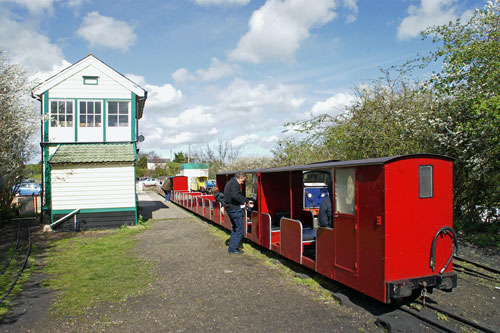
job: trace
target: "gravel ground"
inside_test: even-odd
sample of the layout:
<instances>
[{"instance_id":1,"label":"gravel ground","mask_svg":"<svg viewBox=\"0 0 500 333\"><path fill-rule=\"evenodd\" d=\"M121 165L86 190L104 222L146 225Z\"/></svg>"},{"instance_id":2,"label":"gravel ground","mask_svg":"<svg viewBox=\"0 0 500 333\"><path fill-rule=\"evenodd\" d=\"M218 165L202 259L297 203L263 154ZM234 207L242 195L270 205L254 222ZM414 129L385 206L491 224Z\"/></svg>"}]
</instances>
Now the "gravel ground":
<instances>
[{"instance_id":1,"label":"gravel ground","mask_svg":"<svg viewBox=\"0 0 500 333\"><path fill-rule=\"evenodd\" d=\"M146 192L140 195L144 216L161 219L153 224L152 228L138 236L137 255L156 263L158 280L141 296L129 298L118 304L102 304L79 318L52 318L48 310L53 294L40 286L41 275L35 275L33 281L16 301L18 305L0 325L0 332L28 331L33 332L95 332L99 331L122 332L197 332L201 331L228 332L299 332L384 331L374 324L377 316L392 312L393 308L379 303L351 290L343 292L347 301L342 306L332 299L320 299L319 294L306 286L294 283L293 279L283 273L284 267L278 263L273 265L265 264L263 259L249 254L253 249L242 255L228 255L224 242L225 238L214 232L217 227L200 220L173 204L164 205L154 192ZM500 327L500 290L496 290L492 284L480 285L466 277L459 279L459 286L452 293L436 292L429 297L429 302L436 302L470 318L475 318L493 328ZM489 265L499 268L499 253L487 253L466 244L458 254L480 261L487 257ZM405 331L414 332L429 331L419 323L408 321Z\"/></svg>"}]
</instances>

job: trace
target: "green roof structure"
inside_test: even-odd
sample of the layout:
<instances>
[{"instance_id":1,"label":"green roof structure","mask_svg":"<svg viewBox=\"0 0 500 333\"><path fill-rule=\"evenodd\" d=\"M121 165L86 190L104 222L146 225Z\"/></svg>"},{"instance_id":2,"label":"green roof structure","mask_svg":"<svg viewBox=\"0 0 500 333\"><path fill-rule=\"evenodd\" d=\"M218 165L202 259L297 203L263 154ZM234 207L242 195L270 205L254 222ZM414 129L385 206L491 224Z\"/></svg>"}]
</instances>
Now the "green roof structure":
<instances>
[{"instance_id":1,"label":"green roof structure","mask_svg":"<svg viewBox=\"0 0 500 333\"><path fill-rule=\"evenodd\" d=\"M209 164L207 163L182 163L180 167L181 170L192 169L207 169L209 168Z\"/></svg>"},{"instance_id":2,"label":"green roof structure","mask_svg":"<svg viewBox=\"0 0 500 333\"><path fill-rule=\"evenodd\" d=\"M63 145L59 146L48 162L51 164L86 163L124 162L131 162L135 161L134 144L70 144L68 145Z\"/></svg>"}]
</instances>

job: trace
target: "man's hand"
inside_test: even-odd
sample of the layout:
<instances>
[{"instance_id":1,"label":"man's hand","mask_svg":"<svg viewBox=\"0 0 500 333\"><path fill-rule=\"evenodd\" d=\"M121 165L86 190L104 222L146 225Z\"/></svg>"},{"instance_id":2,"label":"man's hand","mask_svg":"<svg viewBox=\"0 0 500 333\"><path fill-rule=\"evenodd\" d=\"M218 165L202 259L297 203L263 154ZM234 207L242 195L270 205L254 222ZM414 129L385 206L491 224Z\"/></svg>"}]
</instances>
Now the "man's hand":
<instances>
[{"instance_id":1,"label":"man's hand","mask_svg":"<svg viewBox=\"0 0 500 333\"><path fill-rule=\"evenodd\" d=\"M252 208L254 207L254 202L253 201L249 201L248 204L249 207Z\"/></svg>"}]
</instances>

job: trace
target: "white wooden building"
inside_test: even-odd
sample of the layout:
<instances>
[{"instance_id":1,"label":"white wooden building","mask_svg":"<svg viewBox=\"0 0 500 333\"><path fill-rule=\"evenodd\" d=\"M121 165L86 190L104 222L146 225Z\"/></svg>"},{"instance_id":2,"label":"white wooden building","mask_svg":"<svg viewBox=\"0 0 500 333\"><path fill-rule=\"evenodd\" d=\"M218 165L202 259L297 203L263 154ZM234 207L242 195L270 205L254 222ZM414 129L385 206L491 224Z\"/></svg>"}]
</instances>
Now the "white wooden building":
<instances>
[{"instance_id":1,"label":"white wooden building","mask_svg":"<svg viewBox=\"0 0 500 333\"><path fill-rule=\"evenodd\" d=\"M137 202L135 188L135 164L137 160L137 148L138 124L143 112L148 92L92 55L90 55L50 78L33 89L33 96L41 102L41 113L46 116L42 124L43 202L42 211L47 222L53 222L78 209L76 227L73 218L58 225L59 230L78 229L104 228L137 223Z\"/></svg>"}]
</instances>

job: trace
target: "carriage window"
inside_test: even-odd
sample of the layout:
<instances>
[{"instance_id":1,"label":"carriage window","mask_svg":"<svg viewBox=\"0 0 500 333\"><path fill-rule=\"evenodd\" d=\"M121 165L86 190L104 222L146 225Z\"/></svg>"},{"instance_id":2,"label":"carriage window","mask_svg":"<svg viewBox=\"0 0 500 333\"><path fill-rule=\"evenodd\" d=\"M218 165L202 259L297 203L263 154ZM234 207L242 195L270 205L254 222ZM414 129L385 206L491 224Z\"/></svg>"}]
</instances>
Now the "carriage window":
<instances>
[{"instance_id":1,"label":"carriage window","mask_svg":"<svg viewBox=\"0 0 500 333\"><path fill-rule=\"evenodd\" d=\"M431 165L422 165L420 166L419 167L419 198L432 198L433 196L433 166Z\"/></svg>"},{"instance_id":2,"label":"carriage window","mask_svg":"<svg viewBox=\"0 0 500 333\"><path fill-rule=\"evenodd\" d=\"M354 215L355 213L355 168L348 168L346 169L335 169L335 189L336 211L340 213Z\"/></svg>"}]
</instances>

